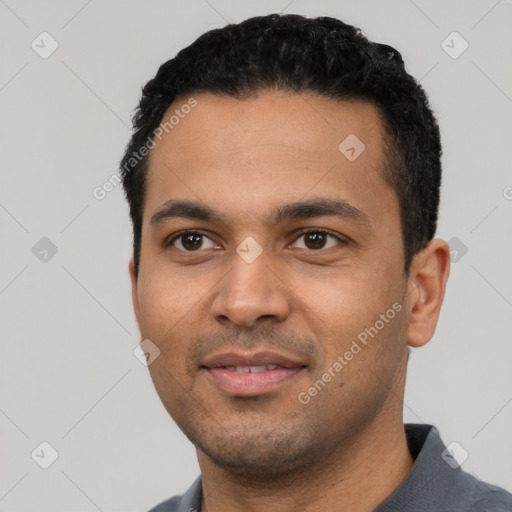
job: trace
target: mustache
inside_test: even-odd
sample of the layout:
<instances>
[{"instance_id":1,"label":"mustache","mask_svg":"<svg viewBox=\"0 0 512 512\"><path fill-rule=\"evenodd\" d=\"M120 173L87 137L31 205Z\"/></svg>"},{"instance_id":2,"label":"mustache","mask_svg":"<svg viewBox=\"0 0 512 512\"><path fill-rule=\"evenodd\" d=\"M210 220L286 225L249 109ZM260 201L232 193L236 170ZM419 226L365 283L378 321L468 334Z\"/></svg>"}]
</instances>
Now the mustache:
<instances>
[{"instance_id":1,"label":"mustache","mask_svg":"<svg viewBox=\"0 0 512 512\"><path fill-rule=\"evenodd\" d=\"M272 350L292 354L305 361L321 359L323 354L320 349L320 344L313 339L281 331L275 328L265 327L259 327L249 332L243 332L238 329L232 329L219 333L200 335L190 349L187 359L190 371L195 371L209 355L223 350L252 349Z\"/></svg>"}]
</instances>

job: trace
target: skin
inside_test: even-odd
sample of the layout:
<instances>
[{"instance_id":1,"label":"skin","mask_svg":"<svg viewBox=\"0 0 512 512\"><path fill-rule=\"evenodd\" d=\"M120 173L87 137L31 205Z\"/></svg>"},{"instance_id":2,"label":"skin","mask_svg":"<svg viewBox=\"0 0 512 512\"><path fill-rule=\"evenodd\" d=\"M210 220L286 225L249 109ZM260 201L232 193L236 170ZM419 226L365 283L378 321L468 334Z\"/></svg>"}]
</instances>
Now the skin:
<instances>
[{"instance_id":1,"label":"skin","mask_svg":"<svg viewBox=\"0 0 512 512\"><path fill-rule=\"evenodd\" d=\"M129 265L134 309L142 339L150 338L162 353L148 368L163 404L196 447L203 480L203 511L351 510L360 512L373 510L403 482L414 462L407 448L402 415L408 346L420 347L429 341L435 330L449 272L449 251L446 242L436 239L413 258L409 278L404 275L403 243L397 195L381 175L386 161L383 126L377 110L369 103L340 101L300 94L267 91L243 100L203 93L194 95L198 103L151 151L143 219L140 270L136 277L132 260ZM220 350L235 349L273 349L295 357L305 366L295 377L269 393L248 397L234 396L218 388L200 368L202 358ZM284 204L319 198L343 199L365 214L367 223L331 216L287 220L272 226L268 221L270 210ZM403 307L322 390L305 405L296 398L313 385L365 329L373 325L396 302ZM170 199L197 201L220 211L224 222L172 217L152 226L150 218ZM183 239L168 240L184 229L197 229L206 235L199 249L186 252ZM365 150L352 162L337 147L351 133L365 143ZM249 235L262 247L262 254L250 264L235 251ZM297 230L323 228L347 242L328 236L319 248ZM178 98L168 110L169 115L189 98Z\"/></svg>"}]
</instances>

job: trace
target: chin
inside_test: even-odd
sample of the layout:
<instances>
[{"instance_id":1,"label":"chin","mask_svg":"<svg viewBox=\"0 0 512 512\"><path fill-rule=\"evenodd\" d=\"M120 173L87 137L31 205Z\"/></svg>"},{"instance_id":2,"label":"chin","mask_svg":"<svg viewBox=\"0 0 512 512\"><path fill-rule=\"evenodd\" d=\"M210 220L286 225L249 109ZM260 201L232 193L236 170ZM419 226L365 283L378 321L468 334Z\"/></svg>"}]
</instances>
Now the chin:
<instances>
[{"instance_id":1,"label":"chin","mask_svg":"<svg viewBox=\"0 0 512 512\"><path fill-rule=\"evenodd\" d=\"M318 456L318 451L320 447L316 446L315 438L309 435L310 429L304 429L290 428L290 425L285 425L281 428L275 424L266 429L259 428L255 425L236 431L229 429L224 429L220 432L209 430L209 432L186 434L195 445L201 451L217 466L230 473L243 477L248 477L267 480L288 474L312 463Z\"/></svg>"},{"instance_id":2,"label":"chin","mask_svg":"<svg viewBox=\"0 0 512 512\"><path fill-rule=\"evenodd\" d=\"M263 452L255 453L252 448L247 448L241 451L235 450L211 450L205 447L200 449L205 453L216 466L232 474L242 477L249 477L253 480L268 480L270 477L274 479L297 471L305 462L304 457L299 454L290 452L284 453L283 451L277 452L273 449L266 450ZM279 456L275 455L279 452Z\"/></svg>"}]
</instances>

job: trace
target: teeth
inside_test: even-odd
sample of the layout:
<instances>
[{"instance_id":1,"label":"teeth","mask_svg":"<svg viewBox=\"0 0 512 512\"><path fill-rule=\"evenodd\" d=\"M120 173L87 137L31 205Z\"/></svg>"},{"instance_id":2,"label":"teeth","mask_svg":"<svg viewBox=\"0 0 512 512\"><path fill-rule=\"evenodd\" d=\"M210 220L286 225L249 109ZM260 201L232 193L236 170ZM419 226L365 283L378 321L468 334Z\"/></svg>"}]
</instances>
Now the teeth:
<instances>
[{"instance_id":1,"label":"teeth","mask_svg":"<svg viewBox=\"0 0 512 512\"><path fill-rule=\"evenodd\" d=\"M228 366L225 368L229 371L241 373L249 373L250 371L250 367L246 366Z\"/></svg>"},{"instance_id":2,"label":"teeth","mask_svg":"<svg viewBox=\"0 0 512 512\"><path fill-rule=\"evenodd\" d=\"M259 372L275 370L278 366L273 364L267 364L269 365L251 366L228 366L225 368L229 371L240 373L259 373Z\"/></svg>"},{"instance_id":3,"label":"teeth","mask_svg":"<svg viewBox=\"0 0 512 512\"><path fill-rule=\"evenodd\" d=\"M266 371L267 369L265 365L261 365L263 366L250 366L250 372L252 373L256 373Z\"/></svg>"}]
</instances>

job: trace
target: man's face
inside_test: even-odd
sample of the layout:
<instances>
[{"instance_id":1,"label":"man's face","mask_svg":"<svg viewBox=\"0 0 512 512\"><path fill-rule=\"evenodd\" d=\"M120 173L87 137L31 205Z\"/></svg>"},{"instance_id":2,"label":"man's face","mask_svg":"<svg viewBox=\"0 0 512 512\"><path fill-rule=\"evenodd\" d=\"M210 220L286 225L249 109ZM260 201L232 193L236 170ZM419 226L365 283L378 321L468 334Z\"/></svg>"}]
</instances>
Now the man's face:
<instances>
[{"instance_id":1,"label":"man's face","mask_svg":"<svg viewBox=\"0 0 512 512\"><path fill-rule=\"evenodd\" d=\"M139 279L133 276L134 302L142 339L150 339L162 353L149 367L154 384L167 410L200 451L221 466L244 469L255 474L284 471L343 449L343 444L368 427L400 413L405 371L407 315L405 304L407 292L398 200L392 188L384 182L382 169L386 161L383 126L375 107L361 102L345 102L306 95L268 93L246 100L203 94L194 95L198 104L158 141L150 156L143 220ZM170 201L185 201L215 212L216 216L199 215ZM176 100L161 123L188 101L184 98ZM196 230L197 234L178 236L184 230Z\"/></svg>"}]
</instances>

